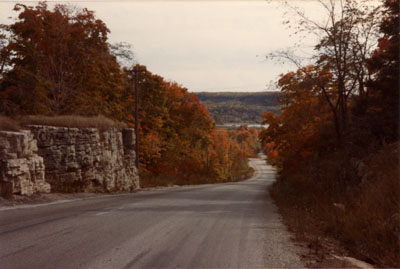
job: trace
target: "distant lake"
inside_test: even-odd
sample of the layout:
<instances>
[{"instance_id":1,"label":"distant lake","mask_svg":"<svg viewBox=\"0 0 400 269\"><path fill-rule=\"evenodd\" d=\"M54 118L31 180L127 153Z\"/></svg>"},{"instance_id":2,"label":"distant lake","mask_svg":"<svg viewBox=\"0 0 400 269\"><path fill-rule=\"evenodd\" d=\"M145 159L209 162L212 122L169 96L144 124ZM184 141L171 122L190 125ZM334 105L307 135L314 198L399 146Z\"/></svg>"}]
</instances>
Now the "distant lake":
<instances>
[{"instance_id":1,"label":"distant lake","mask_svg":"<svg viewBox=\"0 0 400 269\"><path fill-rule=\"evenodd\" d=\"M223 124L217 124L216 127L219 128L229 128L227 129L239 128L241 126L246 124L249 128L267 128L267 126L266 124L262 124L246 123L225 123Z\"/></svg>"}]
</instances>

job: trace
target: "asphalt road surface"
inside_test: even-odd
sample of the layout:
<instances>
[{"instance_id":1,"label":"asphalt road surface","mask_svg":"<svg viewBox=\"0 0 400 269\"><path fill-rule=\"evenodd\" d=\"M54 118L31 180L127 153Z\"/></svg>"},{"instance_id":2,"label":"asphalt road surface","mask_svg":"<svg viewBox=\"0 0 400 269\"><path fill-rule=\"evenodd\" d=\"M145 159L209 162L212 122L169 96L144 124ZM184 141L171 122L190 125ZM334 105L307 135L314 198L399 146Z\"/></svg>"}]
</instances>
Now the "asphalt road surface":
<instances>
[{"instance_id":1,"label":"asphalt road surface","mask_svg":"<svg viewBox=\"0 0 400 269\"><path fill-rule=\"evenodd\" d=\"M274 180L274 170L261 159L251 159L250 163L257 170L252 179L243 182L187 187L175 187L142 191L134 194L116 195L36 206L23 206L8 210L0 207L0 268L52 268L225 268L249 268L304 267L296 253L298 249L289 241L289 235L281 221L275 206L268 195L267 188Z\"/></svg>"}]
</instances>

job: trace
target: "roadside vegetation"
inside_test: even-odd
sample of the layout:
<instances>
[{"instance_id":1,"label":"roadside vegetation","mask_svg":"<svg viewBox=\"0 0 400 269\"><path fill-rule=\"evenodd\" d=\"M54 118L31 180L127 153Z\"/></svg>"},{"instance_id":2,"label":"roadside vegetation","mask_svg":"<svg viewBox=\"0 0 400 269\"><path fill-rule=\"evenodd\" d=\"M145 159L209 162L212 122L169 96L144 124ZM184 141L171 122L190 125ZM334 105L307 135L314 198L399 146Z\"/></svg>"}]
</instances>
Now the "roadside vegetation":
<instances>
[{"instance_id":1,"label":"roadside vegetation","mask_svg":"<svg viewBox=\"0 0 400 269\"><path fill-rule=\"evenodd\" d=\"M129 45L124 43L112 44L108 42L109 29L92 11L61 4L56 5L51 10L44 1L34 6L16 4L14 10L17 15L11 25L0 25L0 116L0 130L19 130L19 124L9 118L18 120L21 124L37 124L73 127L119 128L124 126L135 127L135 97L138 90L139 129L139 154L141 183L145 186L223 182L240 179L252 172L247 163L247 158L254 155L260 146L255 142L258 132L244 126L239 130L217 130L209 112L196 96L178 83L167 81L162 77L149 71L145 67L135 63Z\"/></svg>"},{"instance_id":2,"label":"roadside vegetation","mask_svg":"<svg viewBox=\"0 0 400 269\"><path fill-rule=\"evenodd\" d=\"M270 126L259 134L268 157L268 161L279 169L279 178L270 191L278 205L289 228L297 234L297 238L311 242L317 252L321 234L335 238L355 257L381 267L400 267L400 192L399 157L399 2L395 0L386 0L378 7L365 7L369 2L342 0L343 10L339 7L337 1L322 2L328 12L327 24L317 24L295 8L291 8L299 20L297 26L299 32L310 31L321 36L315 48L314 63L303 67L290 53L286 52L271 55L271 57L283 57L296 63L299 67L296 71L283 74L279 80L281 115L268 112L263 115L264 121Z\"/></svg>"},{"instance_id":3,"label":"roadside vegetation","mask_svg":"<svg viewBox=\"0 0 400 269\"><path fill-rule=\"evenodd\" d=\"M258 130L253 128L248 129L246 125L235 130L217 129L212 129L210 139L211 143L205 147L200 149L198 158L184 159L178 162L175 157L175 161L170 161L161 159L160 162L165 160L164 167L149 164L141 179L141 187L152 187L156 186L197 184L236 181L247 179L253 174L253 170L248 164L248 157L257 157L257 154L260 149L260 144L258 140ZM177 146L176 150L183 150ZM166 174L165 170L170 172Z\"/></svg>"}]
</instances>

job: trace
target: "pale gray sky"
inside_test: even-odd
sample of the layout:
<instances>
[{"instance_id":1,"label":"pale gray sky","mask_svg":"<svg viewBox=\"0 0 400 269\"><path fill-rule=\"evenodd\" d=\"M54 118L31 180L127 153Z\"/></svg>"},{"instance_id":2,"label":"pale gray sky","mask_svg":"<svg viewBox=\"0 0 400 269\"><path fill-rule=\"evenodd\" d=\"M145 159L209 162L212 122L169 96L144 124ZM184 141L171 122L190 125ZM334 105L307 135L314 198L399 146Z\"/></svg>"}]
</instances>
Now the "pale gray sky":
<instances>
[{"instance_id":1,"label":"pale gray sky","mask_svg":"<svg viewBox=\"0 0 400 269\"><path fill-rule=\"evenodd\" d=\"M284 11L279 1L129 1L106 1L61 1L65 3L71 2L78 7L85 7L96 12L96 16L105 22L111 32L109 36L110 42L127 42L133 45L133 50L139 63L147 66L150 71L160 75L169 80L175 81L192 91L261 91L266 90L269 83L277 78L279 74L296 68L291 65L281 65L265 60L265 55L274 50L291 47L297 39L289 36L291 32L282 24ZM12 1L8 2L0 1L0 23L10 23L7 17L16 15L12 8L16 2ZM306 10L317 16L322 12L319 6L315 1L303 1L296 1ZM312 41L304 45L304 50L311 50ZM38 2L29 2L31 6Z\"/></svg>"}]
</instances>

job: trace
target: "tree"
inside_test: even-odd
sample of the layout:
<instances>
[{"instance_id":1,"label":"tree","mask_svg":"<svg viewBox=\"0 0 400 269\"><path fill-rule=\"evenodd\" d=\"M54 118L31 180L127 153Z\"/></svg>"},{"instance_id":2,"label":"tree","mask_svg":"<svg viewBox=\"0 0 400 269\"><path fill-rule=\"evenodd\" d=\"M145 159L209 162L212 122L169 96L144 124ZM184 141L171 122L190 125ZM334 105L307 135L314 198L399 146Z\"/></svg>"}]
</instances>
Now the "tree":
<instances>
[{"instance_id":1,"label":"tree","mask_svg":"<svg viewBox=\"0 0 400 269\"><path fill-rule=\"evenodd\" d=\"M384 139L388 142L392 142L398 140L399 134L399 75L399 53L400 49L399 42L399 22L400 5L399 1L393 0L387 0L384 2L385 10L383 19L380 25L380 30L384 36L379 39L378 47L374 52L372 56L367 62L369 70L372 74L368 84L368 97L366 101L368 104L366 115L372 124L372 132L382 140Z\"/></svg>"},{"instance_id":2,"label":"tree","mask_svg":"<svg viewBox=\"0 0 400 269\"><path fill-rule=\"evenodd\" d=\"M282 168L295 169L309 157L314 155L322 148L321 144L328 145L326 135L323 140L324 133L334 133L334 129L329 122L330 112L329 107L326 103L324 97L320 92L314 82L318 78L314 77L315 66L307 66L296 72L290 72L281 76L278 84L281 90L279 101L281 105L281 114L279 115L269 112L263 113L264 123L269 125L265 130L261 131L259 136L267 150L267 154L272 162Z\"/></svg>"},{"instance_id":3,"label":"tree","mask_svg":"<svg viewBox=\"0 0 400 269\"><path fill-rule=\"evenodd\" d=\"M53 10L49 10L46 2L41 2L35 7L28 6L21 4L16 4L14 8L19 14L12 25L2 25L3 45L0 52L4 66L0 87L1 103L0 111L7 114L68 114L73 113L87 115L103 114L114 118L121 119L121 113L119 103L123 82L120 69L115 57L111 55L107 41L109 30L101 20L95 18L94 13L86 9L80 10L64 5L56 5Z\"/></svg>"},{"instance_id":4,"label":"tree","mask_svg":"<svg viewBox=\"0 0 400 269\"><path fill-rule=\"evenodd\" d=\"M206 164L206 157L208 145L212 143L211 134L215 128L214 124L205 106L201 104L195 94L189 93L187 89L174 82L166 82L162 77L147 71L140 74L138 83L140 87L139 96L139 126L140 148L139 155L142 172L146 175L157 176L163 175L175 177L184 180L203 174ZM134 110L135 100L133 83L135 78L132 68L124 70L126 82L126 87L123 93L124 118L133 126L134 120L132 114Z\"/></svg>"},{"instance_id":5,"label":"tree","mask_svg":"<svg viewBox=\"0 0 400 269\"><path fill-rule=\"evenodd\" d=\"M296 33L304 33L313 34L319 37L319 41L315 48L316 52L312 59L313 59L317 77L322 78L324 73L326 77L322 80L315 80L315 84L323 95L331 110L333 121L335 125L336 133L339 144L343 144L343 137L346 133L351 118L349 114L349 100L353 96L361 96L365 94L365 84L370 75L366 65L366 59L370 57L376 44L376 38L378 31L380 6L374 7L365 1L347 0L331 0L327 1L319 0L319 2L327 14L326 20L322 22L315 21L306 16L304 12L297 8L289 5L289 7L296 15ZM288 50L283 52L273 53L269 57L282 57L290 60L297 65L298 70L303 70L298 58L294 57ZM330 83L324 79L329 75ZM308 74L312 80L311 74Z\"/></svg>"}]
</instances>

